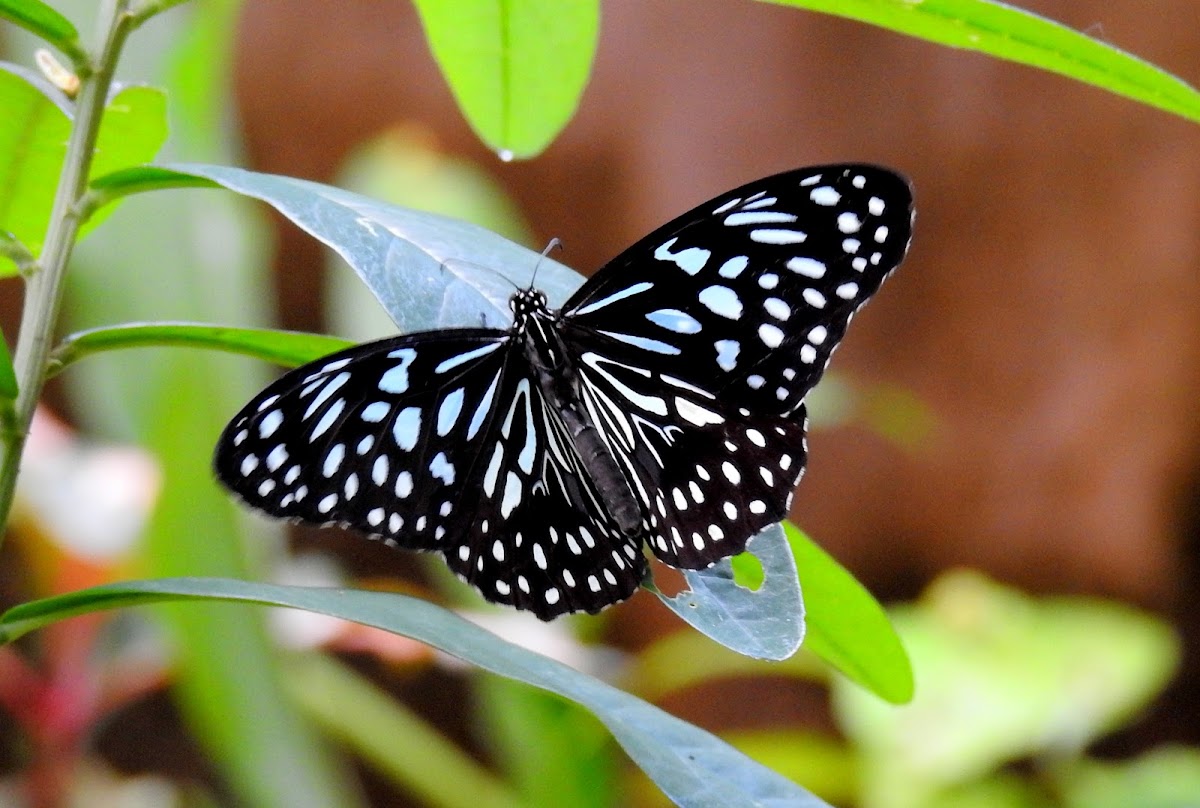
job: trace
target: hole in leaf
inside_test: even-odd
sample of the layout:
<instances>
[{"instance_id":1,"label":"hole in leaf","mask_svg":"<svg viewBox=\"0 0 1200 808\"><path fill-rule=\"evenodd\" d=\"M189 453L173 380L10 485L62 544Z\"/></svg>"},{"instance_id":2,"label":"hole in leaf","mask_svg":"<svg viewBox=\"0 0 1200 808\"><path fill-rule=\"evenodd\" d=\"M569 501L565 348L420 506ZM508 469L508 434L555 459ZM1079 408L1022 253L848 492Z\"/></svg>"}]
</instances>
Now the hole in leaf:
<instances>
[{"instance_id":1,"label":"hole in leaf","mask_svg":"<svg viewBox=\"0 0 1200 808\"><path fill-rule=\"evenodd\" d=\"M765 578L765 574L760 560L750 552L744 552L731 559L734 581L740 587L754 591L758 591L763 585Z\"/></svg>"}]
</instances>

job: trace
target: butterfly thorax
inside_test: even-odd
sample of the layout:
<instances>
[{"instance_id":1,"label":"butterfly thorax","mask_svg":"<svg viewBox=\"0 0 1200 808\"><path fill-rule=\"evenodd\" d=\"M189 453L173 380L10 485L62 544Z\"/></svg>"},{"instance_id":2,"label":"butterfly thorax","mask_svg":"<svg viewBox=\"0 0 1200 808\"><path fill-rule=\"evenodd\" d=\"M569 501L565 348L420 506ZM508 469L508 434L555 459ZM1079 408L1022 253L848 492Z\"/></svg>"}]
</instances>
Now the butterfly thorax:
<instances>
[{"instance_id":1,"label":"butterfly thorax","mask_svg":"<svg viewBox=\"0 0 1200 808\"><path fill-rule=\"evenodd\" d=\"M519 342L545 400L565 426L580 459L623 535L632 536L642 532L645 521L629 484L583 404L578 370L559 333L559 314L549 309L544 293L535 289L524 289L513 295L509 302L514 314L513 335Z\"/></svg>"}]
</instances>

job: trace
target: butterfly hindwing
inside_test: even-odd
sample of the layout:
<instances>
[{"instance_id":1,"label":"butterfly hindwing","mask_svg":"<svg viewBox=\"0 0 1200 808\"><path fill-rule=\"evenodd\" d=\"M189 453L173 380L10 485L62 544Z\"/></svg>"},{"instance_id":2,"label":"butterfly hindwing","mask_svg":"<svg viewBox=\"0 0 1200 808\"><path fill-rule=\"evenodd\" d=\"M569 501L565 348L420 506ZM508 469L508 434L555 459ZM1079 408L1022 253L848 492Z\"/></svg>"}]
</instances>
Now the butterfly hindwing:
<instances>
[{"instance_id":1,"label":"butterfly hindwing","mask_svg":"<svg viewBox=\"0 0 1200 808\"><path fill-rule=\"evenodd\" d=\"M699 569L743 550L747 541L761 529L786 517L793 491L804 471L806 423L803 404L789 416L756 416L722 404L718 397L672 377L584 352L581 365L582 395L595 421L603 426L610 451L632 481L632 494L644 503L648 521L647 542L659 560L678 568Z\"/></svg>"},{"instance_id":2,"label":"butterfly hindwing","mask_svg":"<svg viewBox=\"0 0 1200 808\"><path fill-rule=\"evenodd\" d=\"M492 428L471 449L479 459L468 485L471 495L471 512L463 517L469 523L460 541L446 552L449 567L476 588L490 601L514 605L547 620L564 612L595 611L633 595L645 574L646 563L641 551L641 534L623 531L610 514L609 507L586 470L564 422L520 363L516 363L501 388Z\"/></svg>"}]
</instances>

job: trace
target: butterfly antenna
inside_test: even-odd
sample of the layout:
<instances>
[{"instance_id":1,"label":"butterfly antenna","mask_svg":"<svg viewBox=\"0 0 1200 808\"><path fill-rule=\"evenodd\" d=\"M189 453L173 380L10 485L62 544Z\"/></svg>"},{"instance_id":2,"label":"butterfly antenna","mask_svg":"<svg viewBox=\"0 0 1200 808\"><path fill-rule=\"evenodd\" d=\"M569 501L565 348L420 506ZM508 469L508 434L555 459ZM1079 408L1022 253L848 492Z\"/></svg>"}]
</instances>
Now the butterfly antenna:
<instances>
[{"instance_id":1,"label":"butterfly antenna","mask_svg":"<svg viewBox=\"0 0 1200 808\"><path fill-rule=\"evenodd\" d=\"M556 237L553 237L541 253L541 258L545 258L549 256L550 252L555 249L564 250L562 241ZM530 281L529 290L532 291L535 287L536 276L541 264L541 259L535 265Z\"/></svg>"},{"instance_id":2,"label":"butterfly antenna","mask_svg":"<svg viewBox=\"0 0 1200 808\"><path fill-rule=\"evenodd\" d=\"M502 273L498 271L493 267L479 263L457 258L448 258L441 261L439 267L441 271L446 272L447 271L454 272L457 267L466 268L487 273L499 279L512 286L516 290L521 288L518 285Z\"/></svg>"}]
</instances>

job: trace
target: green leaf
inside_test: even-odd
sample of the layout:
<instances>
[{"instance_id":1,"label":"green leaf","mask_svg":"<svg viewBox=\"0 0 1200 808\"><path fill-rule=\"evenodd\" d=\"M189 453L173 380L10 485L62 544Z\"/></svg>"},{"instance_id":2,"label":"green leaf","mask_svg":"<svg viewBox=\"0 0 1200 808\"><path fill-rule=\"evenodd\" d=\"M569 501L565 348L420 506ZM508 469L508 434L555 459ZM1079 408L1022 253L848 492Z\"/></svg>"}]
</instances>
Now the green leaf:
<instances>
[{"instance_id":1,"label":"green leaf","mask_svg":"<svg viewBox=\"0 0 1200 808\"><path fill-rule=\"evenodd\" d=\"M87 63L87 57L80 46L78 32L70 20L51 7L37 0L0 0L0 16L9 20L23 27L57 48L72 59L77 66Z\"/></svg>"},{"instance_id":2,"label":"green leaf","mask_svg":"<svg viewBox=\"0 0 1200 808\"><path fill-rule=\"evenodd\" d=\"M7 231L35 255L40 253L71 128L71 104L61 93L32 72L16 66L0 64L0 109L5 109L5 125L0 128L0 217L0 230ZM129 165L151 160L167 137L165 95L155 88L132 86L116 91L108 102L98 135L91 175L99 176ZM12 260L0 252L0 277L14 274L18 269ZM111 211L111 207L87 221L81 229L81 237L94 228Z\"/></svg>"},{"instance_id":3,"label":"green leaf","mask_svg":"<svg viewBox=\"0 0 1200 808\"><path fill-rule=\"evenodd\" d=\"M900 704L912 699L914 691L913 671L907 653L884 610L855 578L799 529L789 523L784 523L804 594L808 629L805 647L853 681L889 702Z\"/></svg>"},{"instance_id":4,"label":"green leaf","mask_svg":"<svg viewBox=\"0 0 1200 808\"><path fill-rule=\"evenodd\" d=\"M533 157L542 151L568 122L587 83L596 48L599 22L599 0L578 0L566 4L557 0L523 0L514 3L495 0L417 0L416 5L433 53L469 123L485 143L507 159Z\"/></svg>"},{"instance_id":5,"label":"green leaf","mask_svg":"<svg viewBox=\"0 0 1200 808\"><path fill-rule=\"evenodd\" d=\"M18 396L19 388L7 342L2 332L0 332L0 399L5 399L9 401L15 400Z\"/></svg>"},{"instance_id":6,"label":"green leaf","mask_svg":"<svg viewBox=\"0 0 1200 808\"><path fill-rule=\"evenodd\" d=\"M618 784L618 752L605 728L591 713L574 703L506 678L486 675L473 678L472 687L487 750L519 793L521 804L527 806L564 805L573 808L611 808Z\"/></svg>"},{"instance_id":7,"label":"green leaf","mask_svg":"<svg viewBox=\"0 0 1200 808\"><path fill-rule=\"evenodd\" d=\"M805 635L805 606L792 557L783 531L779 525L772 525L751 538L746 551L759 559L765 577L759 589L751 589L736 583L731 559L723 559L706 570L683 570L689 589L674 597L668 597L654 590L665 605L702 633L734 651L758 659L784 660L797 651Z\"/></svg>"},{"instance_id":8,"label":"green leaf","mask_svg":"<svg viewBox=\"0 0 1200 808\"><path fill-rule=\"evenodd\" d=\"M316 334L186 323L137 323L88 330L69 335L55 349L50 358L50 374L56 374L72 363L100 352L140 347L175 346L213 349L253 356L287 367L299 366L328 354L350 347L354 343L334 337Z\"/></svg>"},{"instance_id":9,"label":"green leaf","mask_svg":"<svg viewBox=\"0 0 1200 808\"><path fill-rule=\"evenodd\" d=\"M1200 750L1193 747L1163 746L1131 760L1114 761L1079 760L1056 774L1056 791L1062 795L1062 804L1067 808L1178 808L1200 805Z\"/></svg>"},{"instance_id":10,"label":"green leaf","mask_svg":"<svg viewBox=\"0 0 1200 808\"><path fill-rule=\"evenodd\" d=\"M556 693L588 708L606 725L633 760L678 804L690 806L793 806L815 808L826 804L781 776L752 761L712 735L622 691L539 654L514 646L448 611L424 601L390 593L278 586L215 578L174 578L106 585L20 605L0 616L0 641L9 642L30 631L57 620L102 609L170 601L214 599L298 608L342 618L416 639L484 669Z\"/></svg>"},{"instance_id":11,"label":"green leaf","mask_svg":"<svg viewBox=\"0 0 1200 808\"><path fill-rule=\"evenodd\" d=\"M981 0L763 0L775 4L803 8L861 21L941 44L980 52L1063 75L1193 120L1200 120L1200 93L1180 79L1132 55L1045 18L1008 5Z\"/></svg>"},{"instance_id":12,"label":"green leaf","mask_svg":"<svg viewBox=\"0 0 1200 808\"><path fill-rule=\"evenodd\" d=\"M888 707L850 687L835 687L835 706L840 726L862 753L865 793L906 795L911 804L928 804L927 797L980 777L1015 759L1070 758L1146 704L1166 684L1179 659L1179 642L1167 624L1124 605L1077 597L1033 598L967 570L945 574L932 584L917 604L893 610L895 621L921 677L921 688L912 703L900 708ZM878 805L900 805L893 799Z\"/></svg>"}]
</instances>

